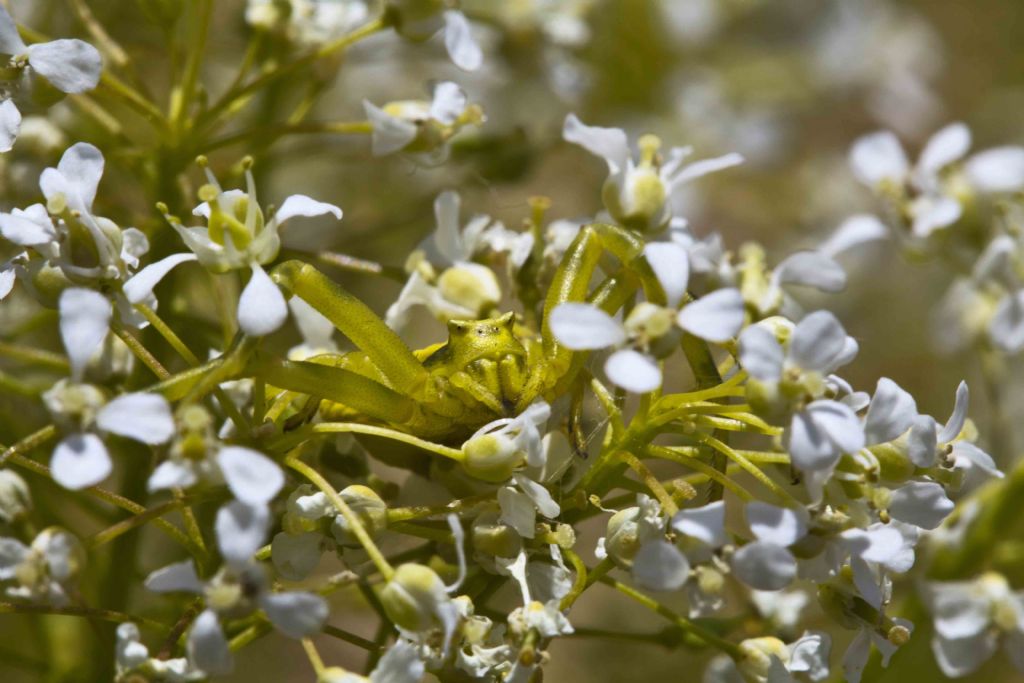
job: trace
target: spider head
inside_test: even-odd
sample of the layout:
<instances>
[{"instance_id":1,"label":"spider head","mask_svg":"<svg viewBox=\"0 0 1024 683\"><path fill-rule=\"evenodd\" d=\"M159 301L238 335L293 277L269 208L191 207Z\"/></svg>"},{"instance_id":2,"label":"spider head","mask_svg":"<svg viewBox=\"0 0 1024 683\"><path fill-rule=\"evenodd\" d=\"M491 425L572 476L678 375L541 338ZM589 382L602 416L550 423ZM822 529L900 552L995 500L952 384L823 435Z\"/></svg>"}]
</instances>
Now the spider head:
<instances>
[{"instance_id":1,"label":"spider head","mask_svg":"<svg viewBox=\"0 0 1024 683\"><path fill-rule=\"evenodd\" d=\"M465 373L480 387L487 390L508 411L517 401L525 380L526 350L514 333L514 313L508 313L500 317L475 321L453 320L448 322L449 340L447 347L447 361L451 370Z\"/></svg>"}]
</instances>

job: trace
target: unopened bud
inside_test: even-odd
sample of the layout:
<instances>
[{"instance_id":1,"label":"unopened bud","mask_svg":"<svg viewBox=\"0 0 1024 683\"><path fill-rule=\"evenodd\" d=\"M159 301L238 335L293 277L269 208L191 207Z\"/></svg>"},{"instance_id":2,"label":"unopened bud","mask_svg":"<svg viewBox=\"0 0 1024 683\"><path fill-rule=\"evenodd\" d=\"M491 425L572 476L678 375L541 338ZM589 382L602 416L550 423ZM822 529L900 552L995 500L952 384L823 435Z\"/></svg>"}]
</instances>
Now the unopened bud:
<instances>
[{"instance_id":1,"label":"unopened bud","mask_svg":"<svg viewBox=\"0 0 1024 683\"><path fill-rule=\"evenodd\" d=\"M486 433L474 437L465 442L462 449L464 456L462 466L468 474L478 479L493 483L501 483L508 480L516 470L524 465L526 454L510 436L504 433Z\"/></svg>"},{"instance_id":2,"label":"unopened bud","mask_svg":"<svg viewBox=\"0 0 1024 683\"><path fill-rule=\"evenodd\" d=\"M32 505L30 492L27 484L19 475L10 470L0 470L0 522L11 524L22 519L30 512Z\"/></svg>"},{"instance_id":3,"label":"unopened bud","mask_svg":"<svg viewBox=\"0 0 1024 683\"><path fill-rule=\"evenodd\" d=\"M378 535L386 529L387 523L387 505L376 492L366 486L360 485L350 485L341 491L340 495L359 520L365 530L372 538ZM342 545L356 547L361 545L351 530L343 515L339 514L335 518L332 531L336 540Z\"/></svg>"},{"instance_id":4,"label":"unopened bud","mask_svg":"<svg viewBox=\"0 0 1024 683\"><path fill-rule=\"evenodd\" d=\"M421 632L440 625L439 607L449 601L443 581L433 570L421 564L408 563L399 566L391 579L381 591L379 597L388 618L395 624L408 630Z\"/></svg>"}]
</instances>

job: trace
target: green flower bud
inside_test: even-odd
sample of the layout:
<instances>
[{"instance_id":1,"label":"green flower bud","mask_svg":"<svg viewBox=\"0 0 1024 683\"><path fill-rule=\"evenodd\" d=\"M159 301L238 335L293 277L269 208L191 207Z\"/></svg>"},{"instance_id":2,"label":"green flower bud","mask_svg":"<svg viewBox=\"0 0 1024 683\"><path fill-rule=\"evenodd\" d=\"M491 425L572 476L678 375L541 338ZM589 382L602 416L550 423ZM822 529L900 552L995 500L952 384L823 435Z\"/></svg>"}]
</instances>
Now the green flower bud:
<instances>
[{"instance_id":1,"label":"green flower bud","mask_svg":"<svg viewBox=\"0 0 1024 683\"><path fill-rule=\"evenodd\" d=\"M742 641L739 646L742 656L737 662L738 670L749 680L766 680L771 664L772 657L777 657L784 665L788 662L790 657L788 648L782 641L774 637L759 637Z\"/></svg>"},{"instance_id":2,"label":"green flower bud","mask_svg":"<svg viewBox=\"0 0 1024 683\"><path fill-rule=\"evenodd\" d=\"M509 558L514 557L518 554L522 546L521 538L511 527L499 521L500 512L496 510L487 510L478 516L471 527L471 537L474 549L486 555Z\"/></svg>"},{"instance_id":3,"label":"green flower bud","mask_svg":"<svg viewBox=\"0 0 1024 683\"><path fill-rule=\"evenodd\" d=\"M376 492L366 486L360 485L350 485L341 491L340 495L359 520L365 530L371 537L375 537L385 530L387 526L387 505ZM350 529L344 516L339 514L335 517L331 531L340 545L351 547L360 547L360 543Z\"/></svg>"},{"instance_id":4,"label":"green flower bud","mask_svg":"<svg viewBox=\"0 0 1024 683\"><path fill-rule=\"evenodd\" d=\"M462 450L465 457L461 462L464 469L471 476L492 483L501 483L508 480L516 470L524 465L526 454L508 435L501 433L495 434L482 434L472 438L464 443Z\"/></svg>"},{"instance_id":5,"label":"green flower bud","mask_svg":"<svg viewBox=\"0 0 1024 683\"><path fill-rule=\"evenodd\" d=\"M379 598L389 619L395 624L408 630L420 632L443 625L442 606L450 604L443 581L433 570L421 564L407 563L398 567L393 577L380 592Z\"/></svg>"},{"instance_id":6,"label":"green flower bud","mask_svg":"<svg viewBox=\"0 0 1024 683\"><path fill-rule=\"evenodd\" d=\"M19 475L10 470L0 470L0 522L11 524L23 519L31 510L32 504L30 492L27 484Z\"/></svg>"}]
</instances>

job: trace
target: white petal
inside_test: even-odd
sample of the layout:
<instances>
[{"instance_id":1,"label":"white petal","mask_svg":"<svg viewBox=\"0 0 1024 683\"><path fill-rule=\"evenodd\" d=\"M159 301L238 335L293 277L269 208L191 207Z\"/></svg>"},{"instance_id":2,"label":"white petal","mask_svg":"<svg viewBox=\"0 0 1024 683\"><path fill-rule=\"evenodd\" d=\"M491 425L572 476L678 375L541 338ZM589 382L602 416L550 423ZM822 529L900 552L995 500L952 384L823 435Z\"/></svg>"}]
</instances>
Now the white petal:
<instances>
[{"instance_id":1,"label":"white petal","mask_svg":"<svg viewBox=\"0 0 1024 683\"><path fill-rule=\"evenodd\" d=\"M563 127L563 138L567 141L581 146L589 152L606 160L612 173L625 169L629 156L628 140L625 133L622 129L591 126L582 123L575 114L570 113L566 118Z\"/></svg>"},{"instance_id":2,"label":"white petal","mask_svg":"<svg viewBox=\"0 0 1024 683\"><path fill-rule=\"evenodd\" d=\"M732 556L732 567L736 577L752 588L769 591L777 591L789 585L796 576L797 566L795 559L787 549L768 542L758 541L741 546Z\"/></svg>"},{"instance_id":3,"label":"white petal","mask_svg":"<svg viewBox=\"0 0 1024 683\"><path fill-rule=\"evenodd\" d=\"M434 86L433 97L430 108L430 117L446 125L453 125L465 110L467 105L467 97L464 91L456 83L449 81L444 81Z\"/></svg>"},{"instance_id":4,"label":"white petal","mask_svg":"<svg viewBox=\"0 0 1024 683\"><path fill-rule=\"evenodd\" d=\"M318 201L304 195L297 194L287 197L275 214L274 219L279 225L296 216L313 217L328 214L334 215L336 219L341 220L343 213L340 208L332 204Z\"/></svg>"},{"instance_id":5,"label":"white petal","mask_svg":"<svg viewBox=\"0 0 1024 683\"><path fill-rule=\"evenodd\" d=\"M962 158L967 152L971 144L971 137L970 130L962 123L958 122L946 126L931 137L922 151L917 162L917 170L925 175L933 175L946 166Z\"/></svg>"},{"instance_id":6,"label":"white petal","mask_svg":"<svg viewBox=\"0 0 1024 683\"><path fill-rule=\"evenodd\" d=\"M54 192L65 194L71 208L86 213L90 212L104 168L105 161L101 152L93 145L86 143L77 143L63 153L56 170L46 169L40 179L41 190L49 200Z\"/></svg>"},{"instance_id":7,"label":"white petal","mask_svg":"<svg viewBox=\"0 0 1024 683\"><path fill-rule=\"evenodd\" d=\"M120 396L105 405L97 414L96 423L102 430L152 445L165 443L176 433L170 405L164 397L158 394L140 392Z\"/></svg>"},{"instance_id":8,"label":"white petal","mask_svg":"<svg viewBox=\"0 0 1024 683\"><path fill-rule=\"evenodd\" d=\"M553 309L549 317L549 324L552 333L560 344L572 350L590 350L604 348L624 343L626 335L620 324L609 315L594 305L585 303L563 303Z\"/></svg>"},{"instance_id":9,"label":"white petal","mask_svg":"<svg viewBox=\"0 0 1024 683\"><path fill-rule=\"evenodd\" d=\"M954 410L949 419L937 436L938 443L942 444L950 442L958 436L962 430L966 420L969 401L969 392L968 385L962 381L958 386L956 393Z\"/></svg>"},{"instance_id":10,"label":"white petal","mask_svg":"<svg viewBox=\"0 0 1024 683\"><path fill-rule=\"evenodd\" d=\"M556 518L560 513L560 507L554 500L551 495L545 487L522 474L513 474L513 478L524 494L528 496L537 510L544 516L548 518Z\"/></svg>"},{"instance_id":11,"label":"white petal","mask_svg":"<svg viewBox=\"0 0 1024 683\"><path fill-rule=\"evenodd\" d=\"M252 264L252 278L243 291L238 303L238 320L240 328L249 336L264 336L280 328L287 318L288 309L285 299L278 287L258 264Z\"/></svg>"},{"instance_id":12,"label":"white petal","mask_svg":"<svg viewBox=\"0 0 1024 683\"><path fill-rule=\"evenodd\" d=\"M870 636L865 628L861 628L848 647L843 658L843 666L846 683L860 683L863 671L867 664L871 646Z\"/></svg>"},{"instance_id":13,"label":"white petal","mask_svg":"<svg viewBox=\"0 0 1024 683\"><path fill-rule=\"evenodd\" d=\"M884 377L878 380L874 394L869 405L864 428L867 444L879 444L889 442L907 431L917 415L916 403L913 397L892 380Z\"/></svg>"},{"instance_id":14,"label":"white petal","mask_svg":"<svg viewBox=\"0 0 1024 683\"><path fill-rule=\"evenodd\" d=\"M93 353L106 337L113 306L106 298L97 292L82 288L67 288L61 295L59 301L61 337L68 354L73 376L79 379Z\"/></svg>"},{"instance_id":15,"label":"white petal","mask_svg":"<svg viewBox=\"0 0 1024 683\"><path fill-rule=\"evenodd\" d=\"M463 13L455 10L445 10L444 15L445 26L444 41L449 55L456 66L466 71L475 71L482 65L483 57L482 50L473 37L469 23Z\"/></svg>"},{"instance_id":16,"label":"white petal","mask_svg":"<svg viewBox=\"0 0 1024 683\"><path fill-rule=\"evenodd\" d=\"M173 268L182 263L197 260L196 255L191 253L174 254L149 265L144 268L127 281L124 285L123 290L130 303L135 304L143 302L151 295L154 288Z\"/></svg>"},{"instance_id":17,"label":"white petal","mask_svg":"<svg viewBox=\"0 0 1024 683\"><path fill-rule=\"evenodd\" d=\"M747 503L745 511L747 522L755 537L760 541L765 541L783 547L790 546L807 534L807 519L795 510L780 507L758 501Z\"/></svg>"},{"instance_id":18,"label":"white petal","mask_svg":"<svg viewBox=\"0 0 1024 683\"><path fill-rule=\"evenodd\" d=\"M826 242L820 245L818 250L833 258L839 254L853 247L869 241L886 239L889 235L889 230L876 216L864 214L858 214L850 217L843 222Z\"/></svg>"},{"instance_id":19,"label":"white petal","mask_svg":"<svg viewBox=\"0 0 1024 683\"><path fill-rule=\"evenodd\" d=\"M937 442L937 425L932 417L925 415L921 415L914 418L908 441L908 454L911 461L919 467L929 467L933 465L936 457Z\"/></svg>"},{"instance_id":20,"label":"white petal","mask_svg":"<svg viewBox=\"0 0 1024 683\"><path fill-rule=\"evenodd\" d=\"M70 435L61 441L54 450L50 465L53 478L56 482L67 489L78 490L97 484L103 480L111 473L112 465L108 452L101 439L92 433Z\"/></svg>"},{"instance_id":21,"label":"white petal","mask_svg":"<svg viewBox=\"0 0 1024 683\"><path fill-rule=\"evenodd\" d=\"M31 550L22 543L16 539L8 537L0 537L0 580L7 580L15 577L15 570L24 560Z\"/></svg>"},{"instance_id":22,"label":"white petal","mask_svg":"<svg viewBox=\"0 0 1024 683\"><path fill-rule=\"evenodd\" d=\"M453 191L445 191L438 195L434 202L434 208L436 227L433 237L434 244L443 257L452 263L468 260L473 255L468 253L461 235L459 221L461 202L459 194Z\"/></svg>"},{"instance_id":23,"label":"white petal","mask_svg":"<svg viewBox=\"0 0 1024 683\"><path fill-rule=\"evenodd\" d=\"M806 410L813 418L816 423L828 436L842 452L852 453L864 447L865 439L862 426L856 415L849 406L832 400L817 400L807 406Z\"/></svg>"},{"instance_id":24,"label":"white petal","mask_svg":"<svg viewBox=\"0 0 1024 683\"><path fill-rule=\"evenodd\" d=\"M741 365L752 377L764 381L776 381L781 378L784 359L783 349L772 332L760 325L752 325L744 330L739 338L739 353Z\"/></svg>"},{"instance_id":25,"label":"white petal","mask_svg":"<svg viewBox=\"0 0 1024 683\"><path fill-rule=\"evenodd\" d=\"M956 678L966 676L976 671L995 653L998 645L997 639L994 634L984 632L967 638L951 639L936 635L931 641L933 653L940 668L945 675L951 678Z\"/></svg>"},{"instance_id":26,"label":"white petal","mask_svg":"<svg viewBox=\"0 0 1024 683\"><path fill-rule=\"evenodd\" d=\"M672 190L686 183L703 176L744 163L744 157L737 153L730 153L719 157L700 160L685 166L677 173L673 175L670 181Z\"/></svg>"},{"instance_id":27,"label":"white petal","mask_svg":"<svg viewBox=\"0 0 1024 683\"><path fill-rule=\"evenodd\" d=\"M948 639L960 639L976 635L987 629L992 618L990 601L987 596L980 594L976 582L968 582L930 583L927 595L933 617L936 632L940 637Z\"/></svg>"},{"instance_id":28,"label":"white petal","mask_svg":"<svg viewBox=\"0 0 1024 683\"><path fill-rule=\"evenodd\" d=\"M0 5L0 53L13 56L19 56L25 53L27 48L20 36L15 22L4 6Z\"/></svg>"},{"instance_id":29,"label":"white petal","mask_svg":"<svg viewBox=\"0 0 1024 683\"><path fill-rule=\"evenodd\" d=\"M0 265L0 300L3 300L10 292L13 288L17 274L13 267Z\"/></svg>"},{"instance_id":30,"label":"white petal","mask_svg":"<svg viewBox=\"0 0 1024 683\"><path fill-rule=\"evenodd\" d=\"M846 274L842 267L829 256L821 251L804 251L792 254L779 263L773 274L773 280L778 284L792 284L812 287L822 291L832 293L841 291L846 285Z\"/></svg>"},{"instance_id":31,"label":"white petal","mask_svg":"<svg viewBox=\"0 0 1024 683\"><path fill-rule=\"evenodd\" d=\"M868 562L885 563L900 553L904 544L903 535L892 525L874 524L866 530L857 528L846 530L840 534L851 555L858 557Z\"/></svg>"},{"instance_id":32,"label":"white petal","mask_svg":"<svg viewBox=\"0 0 1024 683\"><path fill-rule=\"evenodd\" d=\"M373 129L371 143L374 156L384 156L402 149L416 138L418 129L414 123L388 114L368 101L364 100L364 109Z\"/></svg>"},{"instance_id":33,"label":"white petal","mask_svg":"<svg viewBox=\"0 0 1024 683\"><path fill-rule=\"evenodd\" d=\"M672 528L679 533L699 540L714 549L725 545L728 541L724 526L725 520L725 506L724 501L716 501L700 507L680 510L672 520Z\"/></svg>"},{"instance_id":34,"label":"white petal","mask_svg":"<svg viewBox=\"0 0 1024 683\"><path fill-rule=\"evenodd\" d=\"M795 414L783 438L791 455L795 467L804 471L825 471L834 465L843 452L852 453L863 447L864 437L860 422L855 413L846 405L834 401L822 400L811 403L805 410Z\"/></svg>"},{"instance_id":35,"label":"white petal","mask_svg":"<svg viewBox=\"0 0 1024 683\"><path fill-rule=\"evenodd\" d=\"M831 646L831 638L828 633L821 631L807 631L799 639L788 646L790 651L789 671L806 672L812 681L822 681L828 678Z\"/></svg>"},{"instance_id":36,"label":"white petal","mask_svg":"<svg viewBox=\"0 0 1024 683\"><path fill-rule=\"evenodd\" d=\"M686 250L681 246L672 242L651 242L644 247L644 256L654 272L666 295L669 306L674 308L679 304L687 290L689 274L689 258Z\"/></svg>"},{"instance_id":37,"label":"white petal","mask_svg":"<svg viewBox=\"0 0 1024 683\"><path fill-rule=\"evenodd\" d=\"M197 617L190 631L187 642L187 649L190 661L203 672L214 675L230 673L233 668L233 659L226 639L219 623L216 613L208 608Z\"/></svg>"},{"instance_id":38,"label":"white petal","mask_svg":"<svg viewBox=\"0 0 1024 683\"><path fill-rule=\"evenodd\" d=\"M958 441L953 444L952 452L954 457L955 468L970 470L975 468L990 476L1002 479L1005 475L996 466L992 456L968 441Z\"/></svg>"},{"instance_id":39,"label":"white petal","mask_svg":"<svg viewBox=\"0 0 1024 683\"><path fill-rule=\"evenodd\" d=\"M215 527L218 545L225 560L230 565L243 566L250 561L254 553L263 545L269 525L269 511L264 507L252 507L237 500L223 506L217 513Z\"/></svg>"},{"instance_id":40,"label":"white petal","mask_svg":"<svg viewBox=\"0 0 1024 683\"><path fill-rule=\"evenodd\" d=\"M267 504L274 498L284 485L284 474L279 465L263 454L251 449L235 446L225 446L218 451L217 460L229 488L237 499L249 505L258 506Z\"/></svg>"},{"instance_id":41,"label":"white petal","mask_svg":"<svg viewBox=\"0 0 1024 683\"><path fill-rule=\"evenodd\" d=\"M911 211L913 215L912 231L917 237L926 238L936 230L950 226L960 219L962 212L961 204L955 199L948 197L935 197L923 196L912 202Z\"/></svg>"},{"instance_id":42,"label":"white petal","mask_svg":"<svg viewBox=\"0 0 1024 683\"><path fill-rule=\"evenodd\" d=\"M689 575L690 565L686 557L672 544L662 539L654 539L643 544L634 559L632 569L632 577L640 586L657 591L673 591L682 587Z\"/></svg>"},{"instance_id":43,"label":"white petal","mask_svg":"<svg viewBox=\"0 0 1024 683\"><path fill-rule=\"evenodd\" d=\"M370 676L370 683L419 683L425 672L425 665L419 656L417 648L409 642L404 640L399 640L387 650Z\"/></svg>"},{"instance_id":44,"label":"white petal","mask_svg":"<svg viewBox=\"0 0 1024 683\"><path fill-rule=\"evenodd\" d=\"M322 597L309 592L285 592L265 594L259 603L275 627L284 634L297 639L313 635L322 629L329 613L328 605Z\"/></svg>"},{"instance_id":45,"label":"white petal","mask_svg":"<svg viewBox=\"0 0 1024 683\"><path fill-rule=\"evenodd\" d=\"M606 376L616 385L633 393L647 393L660 387L662 382L662 373L656 361L646 355L631 349L624 349L614 352L606 361L604 368Z\"/></svg>"},{"instance_id":46,"label":"white petal","mask_svg":"<svg viewBox=\"0 0 1024 683\"><path fill-rule=\"evenodd\" d=\"M22 119L20 112L12 100L4 100L0 105L0 154L11 150L19 132Z\"/></svg>"},{"instance_id":47,"label":"white petal","mask_svg":"<svg viewBox=\"0 0 1024 683\"><path fill-rule=\"evenodd\" d=\"M850 564L853 575L853 583L862 598L870 605L876 609L880 609L882 605L884 596L880 585L880 577L877 571L861 558L851 557Z\"/></svg>"},{"instance_id":48,"label":"white petal","mask_svg":"<svg viewBox=\"0 0 1024 683\"><path fill-rule=\"evenodd\" d=\"M89 44L77 39L63 39L44 43L38 43L28 47L28 60L32 68L43 76L60 91L72 94L81 93L95 88L98 83L102 69L102 59L98 51Z\"/></svg>"},{"instance_id":49,"label":"white petal","mask_svg":"<svg viewBox=\"0 0 1024 683\"><path fill-rule=\"evenodd\" d=\"M809 314L800 321L793 332L789 347L789 358L801 369L828 372L834 369L836 359L843 355L847 336L841 324L831 312L822 310Z\"/></svg>"},{"instance_id":50,"label":"white petal","mask_svg":"<svg viewBox=\"0 0 1024 683\"><path fill-rule=\"evenodd\" d=\"M739 290L735 288L724 288L709 293L686 305L677 315L677 324L683 329L700 338L717 343L723 343L736 336L742 327L744 320L745 310L743 298Z\"/></svg>"},{"instance_id":51,"label":"white petal","mask_svg":"<svg viewBox=\"0 0 1024 683\"><path fill-rule=\"evenodd\" d=\"M942 486L934 482L926 482L912 481L895 490L888 508L890 514L894 519L915 525L927 530L936 529L953 510L954 504L947 496Z\"/></svg>"},{"instance_id":52,"label":"white petal","mask_svg":"<svg viewBox=\"0 0 1024 683\"><path fill-rule=\"evenodd\" d=\"M863 183L870 186L876 185L884 180L902 182L908 173L909 164L900 142L892 133L885 131L860 137L854 144L850 153L850 163L855 176Z\"/></svg>"},{"instance_id":53,"label":"white petal","mask_svg":"<svg viewBox=\"0 0 1024 683\"><path fill-rule=\"evenodd\" d=\"M536 518L536 513L534 505L528 496L510 487L501 487L497 493L497 498L501 512L500 521L512 527L522 538L533 538L535 534Z\"/></svg>"},{"instance_id":54,"label":"white petal","mask_svg":"<svg viewBox=\"0 0 1024 683\"><path fill-rule=\"evenodd\" d=\"M1003 192L1014 192L1024 188L1024 147L1012 147L1008 146L987 150L972 156L967 162L965 168L969 180L979 191L992 193Z\"/></svg>"},{"instance_id":55,"label":"white petal","mask_svg":"<svg viewBox=\"0 0 1024 683\"><path fill-rule=\"evenodd\" d=\"M188 488L195 484L198 479L193 469L173 460L167 460L159 465L150 476L147 482L147 491L152 492L174 488Z\"/></svg>"},{"instance_id":56,"label":"white petal","mask_svg":"<svg viewBox=\"0 0 1024 683\"><path fill-rule=\"evenodd\" d=\"M193 560L188 560L163 567L154 571L147 576L144 582L145 589L155 592L178 592L201 593L203 589L203 584L199 578Z\"/></svg>"},{"instance_id":57,"label":"white petal","mask_svg":"<svg viewBox=\"0 0 1024 683\"><path fill-rule=\"evenodd\" d=\"M1003 297L996 309L989 324L988 332L993 341L999 348L1008 353L1015 353L1024 348L1024 289Z\"/></svg>"},{"instance_id":58,"label":"white petal","mask_svg":"<svg viewBox=\"0 0 1024 683\"><path fill-rule=\"evenodd\" d=\"M296 534L291 534L282 532L275 535L271 545L271 557L275 568L284 579L292 581L300 581L308 577L317 566L321 558L321 541L323 537L322 533L318 531Z\"/></svg>"},{"instance_id":59,"label":"white petal","mask_svg":"<svg viewBox=\"0 0 1024 683\"><path fill-rule=\"evenodd\" d=\"M57 235L50 218L45 209L42 205L36 204L23 211L15 208L11 213L0 213L0 231L5 239L18 245L28 247L41 245L56 241Z\"/></svg>"}]
</instances>

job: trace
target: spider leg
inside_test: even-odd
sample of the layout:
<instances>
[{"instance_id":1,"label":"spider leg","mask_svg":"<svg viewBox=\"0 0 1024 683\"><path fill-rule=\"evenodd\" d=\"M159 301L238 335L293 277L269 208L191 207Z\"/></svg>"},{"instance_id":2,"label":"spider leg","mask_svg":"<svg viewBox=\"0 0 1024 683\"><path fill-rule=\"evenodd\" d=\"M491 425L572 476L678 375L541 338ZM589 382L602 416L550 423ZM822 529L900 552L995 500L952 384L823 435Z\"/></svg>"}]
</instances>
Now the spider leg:
<instances>
[{"instance_id":1,"label":"spider leg","mask_svg":"<svg viewBox=\"0 0 1024 683\"><path fill-rule=\"evenodd\" d=\"M275 267L271 277L286 290L286 294L297 296L309 304L332 322L336 328L366 354L381 371L391 386L399 393L407 396L421 398L425 397L429 373L397 334L392 330L364 303L308 263L292 260Z\"/></svg>"}]
</instances>

